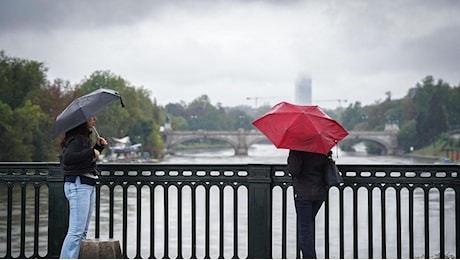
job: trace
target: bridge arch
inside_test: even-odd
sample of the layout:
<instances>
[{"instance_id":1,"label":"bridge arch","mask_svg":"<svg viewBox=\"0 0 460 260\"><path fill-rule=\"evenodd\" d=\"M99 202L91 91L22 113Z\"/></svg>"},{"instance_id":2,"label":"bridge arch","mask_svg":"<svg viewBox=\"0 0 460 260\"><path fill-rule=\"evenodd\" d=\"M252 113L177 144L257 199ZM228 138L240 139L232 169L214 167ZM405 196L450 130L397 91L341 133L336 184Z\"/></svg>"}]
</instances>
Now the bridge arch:
<instances>
[{"instance_id":1,"label":"bridge arch","mask_svg":"<svg viewBox=\"0 0 460 260\"><path fill-rule=\"evenodd\" d=\"M211 140L218 140L223 141L229 144L236 150L238 148L238 144L234 139L230 138L227 136L209 135L196 133L197 134L193 134L185 135L179 137L172 142L166 145L167 150L169 151L173 151L176 146L182 143L184 143L188 141L197 140L204 140L202 139Z\"/></svg>"},{"instance_id":2,"label":"bridge arch","mask_svg":"<svg viewBox=\"0 0 460 260\"><path fill-rule=\"evenodd\" d=\"M385 155L388 154L392 155L398 153L398 148L397 135L395 132L383 131L374 131L376 132L368 131L351 131L347 137L343 140L349 140L353 142L353 143L357 143L361 141L369 141L378 144L383 150Z\"/></svg>"},{"instance_id":3,"label":"bridge arch","mask_svg":"<svg viewBox=\"0 0 460 260\"><path fill-rule=\"evenodd\" d=\"M354 145L363 141L367 141L372 143L378 145L381 150L382 150L382 155L386 155L389 154L388 145L383 144L380 140L376 140L371 138L355 138L357 139L353 140L353 145Z\"/></svg>"}]
</instances>

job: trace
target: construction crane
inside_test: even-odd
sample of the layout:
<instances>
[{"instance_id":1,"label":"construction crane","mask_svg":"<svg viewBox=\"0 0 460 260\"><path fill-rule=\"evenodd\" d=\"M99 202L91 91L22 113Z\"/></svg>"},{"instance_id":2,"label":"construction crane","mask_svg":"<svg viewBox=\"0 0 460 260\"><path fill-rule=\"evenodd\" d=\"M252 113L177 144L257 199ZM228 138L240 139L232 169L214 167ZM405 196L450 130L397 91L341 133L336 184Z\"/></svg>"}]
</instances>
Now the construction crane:
<instances>
[{"instance_id":1,"label":"construction crane","mask_svg":"<svg viewBox=\"0 0 460 260\"><path fill-rule=\"evenodd\" d=\"M255 104L255 108L259 107L258 106L258 100L267 99L284 99L287 97L275 96L257 96L253 97L248 97L245 99L250 100L254 100Z\"/></svg>"}]
</instances>

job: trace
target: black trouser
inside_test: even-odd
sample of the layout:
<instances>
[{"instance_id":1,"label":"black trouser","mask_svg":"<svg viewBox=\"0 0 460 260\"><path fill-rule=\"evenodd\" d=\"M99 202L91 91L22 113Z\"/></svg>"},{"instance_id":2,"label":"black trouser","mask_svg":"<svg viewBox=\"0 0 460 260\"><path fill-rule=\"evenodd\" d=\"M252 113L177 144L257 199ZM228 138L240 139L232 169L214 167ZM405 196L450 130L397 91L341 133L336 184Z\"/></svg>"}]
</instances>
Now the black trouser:
<instances>
[{"instance_id":1,"label":"black trouser","mask_svg":"<svg viewBox=\"0 0 460 260\"><path fill-rule=\"evenodd\" d=\"M323 202L318 200L312 201L295 200L295 204L297 215L297 232L299 240L300 247L302 254L302 258L307 258L312 259L316 258L315 241L314 227L315 223L315 218Z\"/></svg>"}]
</instances>

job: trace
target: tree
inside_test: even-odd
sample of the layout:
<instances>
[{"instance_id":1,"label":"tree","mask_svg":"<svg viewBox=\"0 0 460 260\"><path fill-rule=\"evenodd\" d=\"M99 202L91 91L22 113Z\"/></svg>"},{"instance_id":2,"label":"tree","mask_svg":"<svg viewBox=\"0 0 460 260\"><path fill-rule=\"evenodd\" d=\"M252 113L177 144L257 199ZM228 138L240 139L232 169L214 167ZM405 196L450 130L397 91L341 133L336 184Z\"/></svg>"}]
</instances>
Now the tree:
<instances>
[{"instance_id":1,"label":"tree","mask_svg":"<svg viewBox=\"0 0 460 260\"><path fill-rule=\"evenodd\" d=\"M228 116L227 122L228 120L230 124L230 129L227 130L235 130L240 129L251 130L253 127L252 123L253 119L245 112L239 109L229 109L227 114Z\"/></svg>"},{"instance_id":2,"label":"tree","mask_svg":"<svg viewBox=\"0 0 460 260\"><path fill-rule=\"evenodd\" d=\"M189 129L192 130L202 129L211 130L216 130L213 120L214 115L211 114L215 109L211 103L209 98L207 95L203 95L193 100L187 107L187 112L189 120Z\"/></svg>"},{"instance_id":3,"label":"tree","mask_svg":"<svg viewBox=\"0 0 460 260\"><path fill-rule=\"evenodd\" d=\"M165 107L165 117L168 116L170 120L171 126L173 130L186 130L189 128L187 119L188 115L186 111L187 107L186 103L182 101L181 103L168 103Z\"/></svg>"},{"instance_id":4,"label":"tree","mask_svg":"<svg viewBox=\"0 0 460 260\"><path fill-rule=\"evenodd\" d=\"M343 112L341 117L342 119L343 124L342 124L345 129L350 130L354 129L355 125L368 119L366 114L363 109L360 102L355 102L354 104L350 104Z\"/></svg>"},{"instance_id":5,"label":"tree","mask_svg":"<svg viewBox=\"0 0 460 260\"><path fill-rule=\"evenodd\" d=\"M406 152L411 152L411 148L414 149L419 148L421 147L417 147L418 141L416 130L416 123L415 119L414 119L404 123L400 128L400 130L398 134L398 142L402 149Z\"/></svg>"},{"instance_id":6,"label":"tree","mask_svg":"<svg viewBox=\"0 0 460 260\"><path fill-rule=\"evenodd\" d=\"M13 125L11 123L14 117L14 113L9 105L0 101L0 147L2 147L0 151L0 161L19 161L16 159L14 159L14 148L18 145L20 145L21 141L15 133Z\"/></svg>"},{"instance_id":7,"label":"tree","mask_svg":"<svg viewBox=\"0 0 460 260\"><path fill-rule=\"evenodd\" d=\"M175 130L181 130L183 131L188 129L188 124L187 119L181 116L173 116L171 120L171 128Z\"/></svg>"},{"instance_id":8,"label":"tree","mask_svg":"<svg viewBox=\"0 0 460 260\"><path fill-rule=\"evenodd\" d=\"M31 102L41 107L42 111L54 119L75 99L82 96L81 90L70 84L70 82L62 79L55 79L52 83L48 82L43 88L32 90L28 96Z\"/></svg>"},{"instance_id":9,"label":"tree","mask_svg":"<svg viewBox=\"0 0 460 260\"><path fill-rule=\"evenodd\" d=\"M34 105L28 99L23 106L14 111L15 120L11 123L15 129L15 133L21 141L17 155L16 153L16 158L22 158L22 161L57 161L57 154L52 154L53 148L52 136L50 134L50 129L52 129L54 123L49 116L44 113L38 105Z\"/></svg>"},{"instance_id":10,"label":"tree","mask_svg":"<svg viewBox=\"0 0 460 260\"><path fill-rule=\"evenodd\" d=\"M44 113L40 106L36 104L48 99L39 95L45 86L46 81L45 70L42 63L16 58L7 57L2 50L0 53L0 90L2 93L0 104L0 126L1 130L0 137L0 147L2 147L0 154L0 160L5 161L42 161L55 160L54 153L52 135L52 120L48 114ZM36 100L35 105L31 100Z\"/></svg>"},{"instance_id":11,"label":"tree","mask_svg":"<svg viewBox=\"0 0 460 260\"><path fill-rule=\"evenodd\" d=\"M439 79L436 85L432 76L428 76L422 80L422 84L417 83L416 91L413 100L417 113L415 118L416 122L416 132L420 140L417 146L420 147L424 146L430 143L434 145L436 140L442 132L448 131L447 116L447 108L445 102L448 98L449 94L449 86Z\"/></svg>"},{"instance_id":12,"label":"tree","mask_svg":"<svg viewBox=\"0 0 460 260\"><path fill-rule=\"evenodd\" d=\"M46 69L43 64L35 61L25 60L17 58L7 57L4 51L0 51L0 92L2 93L1 98L2 102L8 104L13 110L22 105L24 100L28 99L30 93L34 90L40 89L46 82Z\"/></svg>"},{"instance_id":13,"label":"tree","mask_svg":"<svg viewBox=\"0 0 460 260\"><path fill-rule=\"evenodd\" d=\"M448 98L446 103L448 108L447 111L447 118L449 130L458 129L460 129L460 85L452 88L449 92Z\"/></svg>"},{"instance_id":14,"label":"tree","mask_svg":"<svg viewBox=\"0 0 460 260\"><path fill-rule=\"evenodd\" d=\"M13 111L7 104L0 102L0 112L1 116L0 121L0 145L2 148L0 155L0 161L54 161L58 158L52 155L53 143L48 129L52 126L52 122L48 116L42 112L39 106L33 104L29 101L25 101L24 105Z\"/></svg>"}]
</instances>

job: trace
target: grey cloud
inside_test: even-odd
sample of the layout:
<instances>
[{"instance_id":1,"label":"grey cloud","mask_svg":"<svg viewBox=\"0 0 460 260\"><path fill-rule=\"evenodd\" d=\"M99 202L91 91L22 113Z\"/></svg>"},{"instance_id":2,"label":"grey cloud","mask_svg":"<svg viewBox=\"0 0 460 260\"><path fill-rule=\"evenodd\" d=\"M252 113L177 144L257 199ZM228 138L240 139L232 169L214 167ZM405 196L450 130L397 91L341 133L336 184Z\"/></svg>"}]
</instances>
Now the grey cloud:
<instances>
[{"instance_id":1,"label":"grey cloud","mask_svg":"<svg viewBox=\"0 0 460 260\"><path fill-rule=\"evenodd\" d=\"M171 10L187 10L194 11L212 6L227 5L241 5L258 3L279 6L289 6L296 3L301 2L301 0L287 0L283 1L273 0L247 0L227 1L203 0L199 1L187 0L177 0L173 1L165 0L138 0L134 1L126 0L57 0L2 0L0 3L0 32L24 30L28 31L41 30L50 30L63 27L71 29L79 28L79 29L99 27L115 25L128 25L147 18L151 19L168 7Z\"/></svg>"},{"instance_id":2,"label":"grey cloud","mask_svg":"<svg viewBox=\"0 0 460 260\"><path fill-rule=\"evenodd\" d=\"M249 95L285 96L286 89L293 85L299 70L312 74L316 98L322 98L334 93L350 100L375 100L375 94L381 95L393 85L396 92L401 85L410 87L428 73L451 82L458 79L460 33L458 13L460 1L437 1L415 0L373 1L361 0L346 1L332 0L321 1L299 0L285 1L269 0L35 0L0 0L0 43L8 54L45 62L50 68L50 78L57 77L77 82L95 70L108 69L137 85L152 88L155 97L164 102L190 98L202 93L214 94L219 102L239 102ZM231 85L232 93L223 93ZM370 90L363 91L364 86L373 86Z\"/></svg>"},{"instance_id":3,"label":"grey cloud","mask_svg":"<svg viewBox=\"0 0 460 260\"><path fill-rule=\"evenodd\" d=\"M414 39L403 44L403 49L405 50L407 59L411 61L411 65L423 68L425 67L432 68L438 67L439 69L459 73L460 63L460 25L452 25L433 32L418 39Z\"/></svg>"},{"instance_id":4,"label":"grey cloud","mask_svg":"<svg viewBox=\"0 0 460 260\"><path fill-rule=\"evenodd\" d=\"M49 30L62 27L79 28L86 28L106 26L121 24L129 24L153 14L157 11L160 11L167 4L166 1L151 1L143 0L137 1L115 0L108 1L108 0L95 1L89 0L67 0L63 1L47 0L38 0L34 1L24 0L8 0L4 1L0 1L0 32L24 30L28 31L41 30Z\"/></svg>"}]
</instances>

